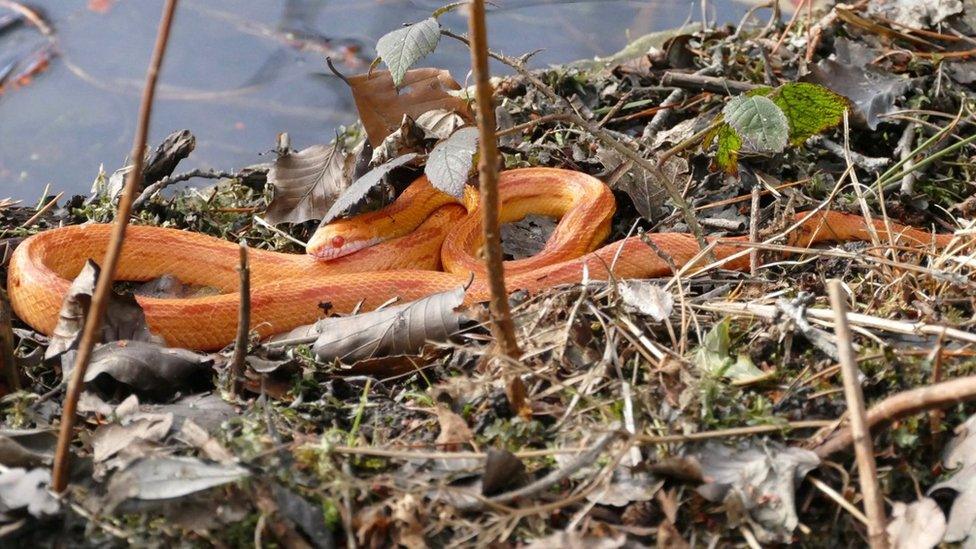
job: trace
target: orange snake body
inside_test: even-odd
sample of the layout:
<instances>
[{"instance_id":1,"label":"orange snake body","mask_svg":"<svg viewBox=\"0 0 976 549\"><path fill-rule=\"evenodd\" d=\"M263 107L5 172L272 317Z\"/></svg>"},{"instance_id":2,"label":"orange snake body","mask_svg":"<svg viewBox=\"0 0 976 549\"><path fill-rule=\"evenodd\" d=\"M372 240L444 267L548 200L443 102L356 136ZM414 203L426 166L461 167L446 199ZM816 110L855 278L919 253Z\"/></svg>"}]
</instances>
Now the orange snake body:
<instances>
[{"instance_id":1,"label":"orange snake body","mask_svg":"<svg viewBox=\"0 0 976 549\"><path fill-rule=\"evenodd\" d=\"M322 317L321 303L329 303L334 311L370 310L394 298L409 302L474 280L465 294L468 302L487 300L488 289L478 251L483 242L476 194L468 191L463 206L432 187L422 176L388 208L324 226L312 237L305 255L255 250L250 251L251 283L251 329L266 338ZM531 212L562 218L541 253L526 259L505 262L507 288L533 291L560 284L581 281L585 271L590 279L657 277L671 274L671 265L637 236L597 248L607 236L615 207L612 193L600 180L578 172L547 168L529 168L503 172L499 185L503 222L514 221ZM143 281L168 274L184 283L214 287L219 295L176 299L137 297L150 328L172 346L206 350L220 349L235 340L239 302L238 245L221 239L174 229L132 225L127 232L116 276L118 280ZM11 259L8 272L8 289L13 309L23 321L45 334L53 333L65 293L87 259L102 261L111 231L111 225L94 224L58 228L34 235L19 245ZM824 211L806 218L786 239L790 245L808 246L816 242L870 239L863 217ZM644 235L678 267L695 260L701 249L693 236L679 232ZM890 228L903 243L946 245L950 237L893 224ZM743 249L732 243L747 241L746 236L724 239L711 249L716 259L726 258ZM729 269L747 268L748 257L738 257L723 266ZM885 224L875 221L876 232L886 237Z\"/></svg>"}]
</instances>

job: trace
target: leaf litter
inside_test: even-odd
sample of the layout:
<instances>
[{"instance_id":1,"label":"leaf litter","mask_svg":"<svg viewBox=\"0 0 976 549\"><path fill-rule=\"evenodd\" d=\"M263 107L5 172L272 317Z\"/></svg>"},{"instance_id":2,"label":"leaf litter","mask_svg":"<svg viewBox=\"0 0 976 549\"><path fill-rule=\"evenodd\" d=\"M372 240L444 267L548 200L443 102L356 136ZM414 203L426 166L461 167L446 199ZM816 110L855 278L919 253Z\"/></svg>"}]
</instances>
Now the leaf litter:
<instances>
[{"instance_id":1,"label":"leaf litter","mask_svg":"<svg viewBox=\"0 0 976 549\"><path fill-rule=\"evenodd\" d=\"M362 315L330 317L278 344L253 342L244 392L235 399L227 392L230 350L207 356L153 343L137 313L122 306L87 378L71 489L60 508L45 488L63 390L57 362L40 360L48 348L70 353L96 273L85 271L54 342L15 322L13 331L25 389L2 397L0 539L13 535L49 542L42 517L80 508L68 531L89 536L93 545L144 539L159 545L185 542L187 534L233 547L252 543L256 535L279 542L427 545L626 546L769 543L848 546L862 544L866 535L851 452L834 454L827 465L815 453L847 411L835 362L832 323L809 312L826 304L824 279L843 276L853 308L872 323L855 324L861 382L869 406L902 390L971 374L972 352L950 338L890 335L878 321L974 330L966 239L960 238L957 260L852 245L795 256L779 256L772 241L756 252L766 265L747 275L713 266L702 272L678 271L658 280L578 284L511 298L523 359L500 367L493 354L481 305L458 310L457 293ZM944 233L965 222L964 205L972 198L973 148L966 140L971 81L956 69L971 61L953 35L974 19L966 8L904 1L835 10L817 38L817 15L798 14L796 25L755 15L737 27L692 26L636 39L616 56L533 71L546 88L519 74L494 81L504 167L543 165L576 169L603 178L618 202L610 239L688 229L658 174L647 172L589 131L567 122L564 100L615 139L659 161L713 241L744 232L754 223L760 239L786 228L795 212L820 207L892 218ZM201 232L262 248L296 252L320 222L392 194L423 167L457 194L471 178L476 142L468 95L444 70L414 66L445 41L439 13L432 18L392 31L380 53L389 70L347 77L362 122L340 130L332 143L281 152L268 172L242 170L206 189L150 195L135 213L135 221ZM904 418L873 433L892 545L910 547L972 541L971 403ZM19 227L35 211L4 206L0 215L10 243L49 226L113 219L111 196L102 192L60 203L30 227ZM528 219L503 228L510 256L533 254L549 237L546 221ZM516 374L526 384L531 417L513 416L506 398L506 376ZM902 195L894 184L908 168L918 175L913 194ZM192 151L192 136L180 133L158 149ZM864 168L858 158L900 163L889 175ZM956 126L925 150L913 150L961 113ZM185 295L179 282L159 281L164 298ZM159 165L171 174L184 156L173 155ZM664 85L666 73L681 74L687 84ZM850 107L854 122L845 134L842 114ZM878 186L885 189L884 209L876 208ZM704 79L722 73L722 87Z\"/></svg>"}]
</instances>

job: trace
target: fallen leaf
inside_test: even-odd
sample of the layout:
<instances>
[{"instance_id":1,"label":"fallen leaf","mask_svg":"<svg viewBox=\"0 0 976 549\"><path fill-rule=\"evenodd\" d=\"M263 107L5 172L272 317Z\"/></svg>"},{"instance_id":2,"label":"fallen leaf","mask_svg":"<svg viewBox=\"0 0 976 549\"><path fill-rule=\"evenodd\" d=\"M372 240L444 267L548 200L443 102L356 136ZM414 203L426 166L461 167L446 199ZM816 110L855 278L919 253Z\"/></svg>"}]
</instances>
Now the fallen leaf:
<instances>
[{"instance_id":1,"label":"fallen leaf","mask_svg":"<svg viewBox=\"0 0 976 549\"><path fill-rule=\"evenodd\" d=\"M474 156L478 149L478 127L466 127L458 130L447 139L437 144L430 153L425 168L425 173L433 186L445 193L460 199L464 193L464 188L472 169Z\"/></svg>"},{"instance_id":2,"label":"fallen leaf","mask_svg":"<svg viewBox=\"0 0 976 549\"><path fill-rule=\"evenodd\" d=\"M168 348L149 343L134 341L121 341L100 345L93 351L89 368L85 373L84 381L89 388L97 388L104 394L109 394L121 388L119 384L123 385L127 392L134 391L160 400L181 391L210 384L213 373L213 359L184 349Z\"/></svg>"},{"instance_id":3,"label":"fallen leaf","mask_svg":"<svg viewBox=\"0 0 976 549\"><path fill-rule=\"evenodd\" d=\"M447 451L459 451L474 439L474 435L464 419L444 406L439 406L436 410L440 431L435 443L440 450Z\"/></svg>"},{"instance_id":4,"label":"fallen leaf","mask_svg":"<svg viewBox=\"0 0 976 549\"><path fill-rule=\"evenodd\" d=\"M530 214L521 220L513 223L503 223L500 228L502 251L514 259L521 259L535 255L542 251L547 241L557 225L557 220L547 216Z\"/></svg>"},{"instance_id":5,"label":"fallen leaf","mask_svg":"<svg viewBox=\"0 0 976 549\"><path fill-rule=\"evenodd\" d=\"M237 465L217 464L210 464L195 458L187 457L167 456L141 459L113 476L108 486L111 502L118 504L126 499L157 500L176 498L243 479L251 474L245 469Z\"/></svg>"},{"instance_id":6,"label":"fallen leaf","mask_svg":"<svg viewBox=\"0 0 976 549\"><path fill-rule=\"evenodd\" d=\"M931 27L943 21L949 17L963 12L963 0L940 0L936 1L926 0L874 0L868 4L869 13L878 14L901 25L916 29Z\"/></svg>"},{"instance_id":7,"label":"fallen leaf","mask_svg":"<svg viewBox=\"0 0 976 549\"><path fill-rule=\"evenodd\" d=\"M524 463L516 456L507 450L495 448L488 448L487 456L481 481L481 495L488 497L513 489L524 483L526 470Z\"/></svg>"},{"instance_id":8,"label":"fallen leaf","mask_svg":"<svg viewBox=\"0 0 976 549\"><path fill-rule=\"evenodd\" d=\"M0 513L4 513L25 508L32 516L39 517L56 514L60 508L60 504L48 489L51 479L49 469L43 468L27 470L22 468L11 468L0 473Z\"/></svg>"},{"instance_id":9,"label":"fallen leaf","mask_svg":"<svg viewBox=\"0 0 976 549\"><path fill-rule=\"evenodd\" d=\"M100 425L92 437L93 458L96 463L103 462L124 449L136 443L153 442L160 442L169 432L173 423L173 416L169 414L138 414L139 417L125 418L119 423Z\"/></svg>"},{"instance_id":10,"label":"fallen leaf","mask_svg":"<svg viewBox=\"0 0 976 549\"><path fill-rule=\"evenodd\" d=\"M670 316L673 309L673 295L658 284L644 280L626 280L620 282L619 287L620 294L624 303L634 308L641 313L649 316L656 321L661 322Z\"/></svg>"},{"instance_id":11,"label":"fallen leaf","mask_svg":"<svg viewBox=\"0 0 976 549\"><path fill-rule=\"evenodd\" d=\"M46 429L41 428L37 429L18 430L10 429L0 430L0 464L6 467L34 467L50 465L53 461L54 449L57 439L57 431L53 429Z\"/></svg>"},{"instance_id":12,"label":"fallen leaf","mask_svg":"<svg viewBox=\"0 0 976 549\"><path fill-rule=\"evenodd\" d=\"M803 78L804 81L817 83L847 98L852 102L857 119L866 124L869 129L874 130L881 121L881 116L896 110L896 101L907 90L911 83L909 78L890 73L873 65L867 65L847 63L832 59L823 59L817 65L811 66L811 73Z\"/></svg>"},{"instance_id":13,"label":"fallen leaf","mask_svg":"<svg viewBox=\"0 0 976 549\"><path fill-rule=\"evenodd\" d=\"M423 129L427 139L446 139L466 124L465 119L455 112L443 109L435 109L424 113L416 118L416 125Z\"/></svg>"},{"instance_id":14,"label":"fallen leaf","mask_svg":"<svg viewBox=\"0 0 976 549\"><path fill-rule=\"evenodd\" d=\"M338 217L341 213L357 204L364 199L369 191L382 181L383 177L391 171L412 161L417 157L417 153L410 153L398 157L374 168L355 181L352 185L348 186L334 202L322 218L321 224L326 224Z\"/></svg>"},{"instance_id":15,"label":"fallen leaf","mask_svg":"<svg viewBox=\"0 0 976 549\"><path fill-rule=\"evenodd\" d=\"M335 547L334 535L325 522L321 505L312 503L294 492L278 484L272 484L271 489L279 513L299 527L313 543L315 547L324 549Z\"/></svg>"},{"instance_id":16,"label":"fallen leaf","mask_svg":"<svg viewBox=\"0 0 976 549\"><path fill-rule=\"evenodd\" d=\"M206 430L192 421L193 420L185 419L179 433L178 438L190 445L197 448L209 459L222 463L233 463L235 458L221 443L209 435Z\"/></svg>"},{"instance_id":17,"label":"fallen leaf","mask_svg":"<svg viewBox=\"0 0 976 549\"><path fill-rule=\"evenodd\" d=\"M398 87L403 83L404 76L411 66L434 51L439 41L440 35L440 26L436 18L432 17L388 33L381 37L378 41L376 47L377 52L389 69L394 85Z\"/></svg>"},{"instance_id":18,"label":"fallen leaf","mask_svg":"<svg viewBox=\"0 0 976 549\"><path fill-rule=\"evenodd\" d=\"M347 153L342 142L338 140L330 145L315 145L299 151L280 154L268 173L268 180L274 187L274 196L265 213L266 220L271 224L286 223L301 223L309 220L320 219L344 189L350 185L356 156Z\"/></svg>"},{"instance_id":19,"label":"fallen leaf","mask_svg":"<svg viewBox=\"0 0 976 549\"><path fill-rule=\"evenodd\" d=\"M614 537L608 535L598 536L587 535L576 530L565 530L543 538L538 538L523 547L526 549L550 549L554 548L567 549L618 549L627 545L627 535L623 532Z\"/></svg>"},{"instance_id":20,"label":"fallen leaf","mask_svg":"<svg viewBox=\"0 0 976 549\"><path fill-rule=\"evenodd\" d=\"M395 158L411 153L422 155L427 153L425 145L426 133L410 116L405 114L399 128L384 139L382 143L373 151L370 164L377 166Z\"/></svg>"},{"instance_id":21,"label":"fallen leaf","mask_svg":"<svg viewBox=\"0 0 976 549\"><path fill-rule=\"evenodd\" d=\"M634 502L650 501L664 484L664 481L642 472L631 472L627 466L621 466L615 469L608 485L603 489L590 492L587 496L587 500L603 505L608 505L618 507L622 507Z\"/></svg>"},{"instance_id":22,"label":"fallen leaf","mask_svg":"<svg viewBox=\"0 0 976 549\"><path fill-rule=\"evenodd\" d=\"M728 511L742 508L754 522L752 529L761 543L789 543L799 522L795 507L795 493L799 484L808 472L819 465L819 458L811 451L770 442L761 444L745 443L733 448L717 443L709 443L693 454L701 466L705 483L696 490L708 501L724 503ZM732 515L730 522L734 525L737 518Z\"/></svg>"},{"instance_id":23,"label":"fallen leaf","mask_svg":"<svg viewBox=\"0 0 976 549\"><path fill-rule=\"evenodd\" d=\"M416 120L420 115L431 110L440 109L456 112L470 123L474 123L467 104L464 100L447 93L461 88L451 77L448 71L429 68L410 70L406 72L399 90L394 86L391 74L387 71L378 71L349 77L348 81L351 87L353 96L369 141L374 148L380 145L385 137L398 128L405 114Z\"/></svg>"},{"instance_id":24,"label":"fallen leaf","mask_svg":"<svg viewBox=\"0 0 976 549\"><path fill-rule=\"evenodd\" d=\"M424 549L430 546L424 535L424 527L422 517L424 513L421 500L412 494L408 493L396 500L392 505L392 518L396 526L393 531L396 546L401 546L411 549Z\"/></svg>"},{"instance_id":25,"label":"fallen leaf","mask_svg":"<svg viewBox=\"0 0 976 549\"><path fill-rule=\"evenodd\" d=\"M891 514L891 519L886 528L886 532L892 549L930 549L938 545L946 532L946 518L936 502L930 498L925 497L906 505L902 502L893 502Z\"/></svg>"},{"instance_id":26,"label":"fallen leaf","mask_svg":"<svg viewBox=\"0 0 976 549\"><path fill-rule=\"evenodd\" d=\"M88 260L71 285L62 303L58 321L51 336L50 343L44 355L46 360L57 356L75 347L81 335L91 302L92 297L100 272L99 266L93 260ZM133 296L122 296L112 293L102 324L100 342L113 341L121 339L133 340L142 342L161 341L150 332L143 312ZM73 361L66 361L68 368L63 368L62 374L65 379L69 377Z\"/></svg>"},{"instance_id":27,"label":"fallen leaf","mask_svg":"<svg viewBox=\"0 0 976 549\"><path fill-rule=\"evenodd\" d=\"M939 491L950 490L956 493L949 512L945 533L941 541L952 543L967 540L976 540L976 454L972 453L976 445L976 415L974 415L956 429L956 435L947 446L942 463L947 470L956 470L946 481L935 484L928 490L927 495L931 496Z\"/></svg>"},{"instance_id":28,"label":"fallen leaf","mask_svg":"<svg viewBox=\"0 0 976 549\"><path fill-rule=\"evenodd\" d=\"M464 289L459 287L452 291L438 293L416 301L358 315L322 319L313 325L301 327L288 333L272 338L272 343L316 336L316 340L312 347L313 352L320 361L327 362L337 359L347 363L352 363L368 358L394 355L415 354L429 341L446 341L459 331L466 317L455 310L463 301Z\"/></svg>"}]
</instances>

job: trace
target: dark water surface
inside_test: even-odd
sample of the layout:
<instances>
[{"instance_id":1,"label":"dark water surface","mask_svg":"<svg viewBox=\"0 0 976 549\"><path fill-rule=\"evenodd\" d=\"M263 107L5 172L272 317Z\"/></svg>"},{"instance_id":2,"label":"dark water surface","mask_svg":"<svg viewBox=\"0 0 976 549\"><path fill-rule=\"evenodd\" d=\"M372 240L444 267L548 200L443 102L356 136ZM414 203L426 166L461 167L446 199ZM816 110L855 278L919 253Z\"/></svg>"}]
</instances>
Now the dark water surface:
<instances>
[{"instance_id":1,"label":"dark water surface","mask_svg":"<svg viewBox=\"0 0 976 549\"><path fill-rule=\"evenodd\" d=\"M150 141L154 144L174 130L188 128L198 137L197 150L178 170L197 168L233 169L268 160L278 132L288 131L296 148L331 140L336 127L356 120L354 104L344 84L326 71L323 60L327 53L339 60L338 69L349 74L365 71L377 38L407 22L422 20L443 2L430 0L185 0L180 3L154 111ZM141 87L163 0L33 0L32 5L42 9L54 28L59 56L28 85L0 93L0 196L35 200L49 183L52 192L87 193L101 163L109 173L121 165L131 145ZM491 47L513 55L544 48L532 63L535 67L613 53L634 37L702 18L698 0L626 1L493 0L488 21ZM45 38L28 25L0 33L0 73L12 61L48 44ZM447 68L463 83L469 63L468 51L457 42L444 38L435 53L419 65ZM709 3L709 17L720 21L737 20L746 7L726 1ZM460 33L467 29L464 12L441 17L442 24ZM10 13L0 5L0 22Z\"/></svg>"}]
</instances>

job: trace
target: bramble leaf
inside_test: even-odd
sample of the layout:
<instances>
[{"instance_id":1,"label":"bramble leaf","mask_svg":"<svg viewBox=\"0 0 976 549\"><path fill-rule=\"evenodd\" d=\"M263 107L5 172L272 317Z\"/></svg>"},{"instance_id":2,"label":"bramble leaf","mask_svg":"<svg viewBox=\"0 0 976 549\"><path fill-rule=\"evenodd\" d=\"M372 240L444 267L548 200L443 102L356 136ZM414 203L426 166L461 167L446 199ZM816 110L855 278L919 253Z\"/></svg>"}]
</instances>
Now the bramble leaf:
<instances>
[{"instance_id":1,"label":"bramble leaf","mask_svg":"<svg viewBox=\"0 0 976 549\"><path fill-rule=\"evenodd\" d=\"M758 152L781 152L787 146L789 134L789 123L783 111L769 98L761 96L752 96L744 94L731 99L722 111L726 121L736 132L747 147Z\"/></svg>"},{"instance_id":2,"label":"bramble leaf","mask_svg":"<svg viewBox=\"0 0 976 549\"><path fill-rule=\"evenodd\" d=\"M459 198L463 195L464 187L472 167L474 154L477 150L478 136L478 128L470 126L459 129L448 138L438 143L430 153L425 168L425 173L434 187L446 193Z\"/></svg>"},{"instance_id":3,"label":"bramble leaf","mask_svg":"<svg viewBox=\"0 0 976 549\"><path fill-rule=\"evenodd\" d=\"M811 137L840 124L843 120L844 111L850 106L846 98L823 87L815 84L798 82L785 84L776 89L769 97L775 105L781 109L789 123L789 139L792 144L797 145L801 144Z\"/></svg>"},{"instance_id":4,"label":"bramble leaf","mask_svg":"<svg viewBox=\"0 0 976 549\"><path fill-rule=\"evenodd\" d=\"M404 76L409 68L418 61L434 51L439 41L440 35L440 26L436 18L432 17L422 21L388 33L381 37L378 41L376 47L378 53L389 69L395 86L399 87L403 82Z\"/></svg>"},{"instance_id":5,"label":"bramble leaf","mask_svg":"<svg viewBox=\"0 0 976 549\"><path fill-rule=\"evenodd\" d=\"M742 142L738 134L727 124L723 124L718 131L717 137L718 141L718 148L715 159L717 164L728 173L736 174L737 166L738 153L742 146Z\"/></svg>"}]
</instances>

